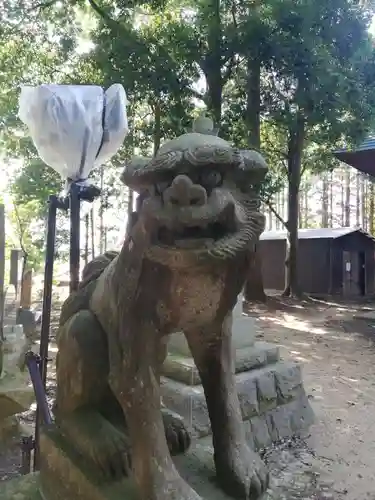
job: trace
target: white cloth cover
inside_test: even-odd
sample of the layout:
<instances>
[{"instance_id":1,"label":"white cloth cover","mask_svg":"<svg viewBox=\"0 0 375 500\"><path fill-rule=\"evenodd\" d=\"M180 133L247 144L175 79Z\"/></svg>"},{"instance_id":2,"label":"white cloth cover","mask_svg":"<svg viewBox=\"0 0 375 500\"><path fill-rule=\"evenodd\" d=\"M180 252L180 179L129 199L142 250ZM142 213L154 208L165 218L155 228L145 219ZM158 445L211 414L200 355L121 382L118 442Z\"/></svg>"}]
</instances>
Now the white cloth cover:
<instances>
[{"instance_id":1,"label":"white cloth cover","mask_svg":"<svg viewBox=\"0 0 375 500\"><path fill-rule=\"evenodd\" d=\"M127 100L124 88L119 84L114 84L105 91L100 86L80 85L41 85L36 87L26 86L22 87L19 102L19 117L27 125L32 139L42 160L60 174L63 179L68 179L72 181L86 180L93 168L106 162L119 150L128 132L128 125L126 109Z\"/></svg>"}]
</instances>

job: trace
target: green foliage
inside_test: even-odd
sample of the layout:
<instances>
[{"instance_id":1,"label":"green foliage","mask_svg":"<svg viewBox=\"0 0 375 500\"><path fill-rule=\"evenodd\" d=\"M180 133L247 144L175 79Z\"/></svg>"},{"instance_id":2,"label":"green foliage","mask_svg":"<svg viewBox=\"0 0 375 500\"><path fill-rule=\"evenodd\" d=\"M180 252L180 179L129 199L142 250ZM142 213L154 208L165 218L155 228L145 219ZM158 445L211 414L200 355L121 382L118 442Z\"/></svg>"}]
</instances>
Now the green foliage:
<instances>
[{"instance_id":1,"label":"green foliage","mask_svg":"<svg viewBox=\"0 0 375 500\"><path fill-rule=\"evenodd\" d=\"M17 118L17 102L20 85L46 82L99 84L105 87L121 81L127 91L129 102L128 112L131 132L120 151L107 168L104 181L108 191L108 204L125 194L116 180L126 159L135 154L152 155L163 141L188 130L199 106L205 106L221 127L221 135L242 149L258 143L271 168L261 194L268 201L286 184L300 181L304 172L322 172L336 167L330 151L339 145L359 142L373 125L375 105L375 52L367 31L373 4L347 0L268 0L264 2L240 2L236 0L152 0L75 0L71 2L24 0L17 2L6 0L0 8L0 14L5 21L0 28L0 123L4 131L0 138L0 145L8 157L24 158L22 171L15 178L11 191L17 203L36 221L44 216L48 194L59 191L60 183L57 175L39 161L30 140L20 133L21 126ZM82 38L90 39L94 49L81 55L75 49ZM289 167L298 165L298 175L292 179ZM99 172L93 172L95 183L100 182ZM259 132L250 128L259 120Z\"/></svg>"},{"instance_id":2,"label":"green foliage","mask_svg":"<svg viewBox=\"0 0 375 500\"><path fill-rule=\"evenodd\" d=\"M269 63L275 75L266 79L264 97L268 109L268 113L279 126L289 131L294 127L297 114L302 116L307 128L308 139L315 142L323 142L332 145L343 139L359 142L373 124L375 104L375 93L370 83L374 78L375 63L373 46L368 34L369 18L368 13L356 2L349 0L328 2L320 0L313 3L308 1L295 2L288 0L279 0L273 4L273 16L278 29L274 34L274 54Z\"/></svg>"},{"instance_id":3,"label":"green foliage","mask_svg":"<svg viewBox=\"0 0 375 500\"><path fill-rule=\"evenodd\" d=\"M57 194L61 191L62 183L59 175L39 159L35 158L30 160L23 168L12 184L12 190L16 204L20 206L32 203L33 213L37 216L45 215L47 206L48 199L51 194Z\"/></svg>"},{"instance_id":4,"label":"green foliage","mask_svg":"<svg viewBox=\"0 0 375 500\"><path fill-rule=\"evenodd\" d=\"M44 230L43 223L40 219L40 209L38 200L31 200L20 204L14 203L13 206L8 207L8 211L7 216L14 230L13 239L11 234L7 234L7 243L16 248L21 248L26 256L27 267L37 269L41 267L44 255Z\"/></svg>"}]
</instances>

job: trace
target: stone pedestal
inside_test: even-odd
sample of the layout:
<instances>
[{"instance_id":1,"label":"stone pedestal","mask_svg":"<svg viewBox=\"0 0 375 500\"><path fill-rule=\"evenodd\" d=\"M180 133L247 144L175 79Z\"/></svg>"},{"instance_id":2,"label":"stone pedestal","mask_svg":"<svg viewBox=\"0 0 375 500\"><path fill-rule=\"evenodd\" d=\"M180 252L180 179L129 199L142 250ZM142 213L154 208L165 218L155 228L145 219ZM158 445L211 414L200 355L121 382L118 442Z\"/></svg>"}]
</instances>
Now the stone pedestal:
<instances>
[{"instance_id":1,"label":"stone pedestal","mask_svg":"<svg viewBox=\"0 0 375 500\"><path fill-rule=\"evenodd\" d=\"M237 388L249 443L255 449L263 448L278 440L299 434L310 426L313 420L313 412L304 390L300 365L293 362L280 361L278 347L264 342L255 342L255 319L242 314L242 307L239 303L234 310L233 335ZM168 349L169 353L164 365L162 384L162 392L163 400L167 407L183 416L193 437L203 438L211 433L210 424L202 385L185 339L182 334L176 334L171 338Z\"/></svg>"},{"instance_id":2,"label":"stone pedestal","mask_svg":"<svg viewBox=\"0 0 375 500\"><path fill-rule=\"evenodd\" d=\"M46 432L42 432L40 444L41 456L41 469L39 481L40 490L43 500L137 500L138 498L132 479L125 479L119 482L101 483L96 478L95 472L86 467L83 461L74 454L54 428ZM218 487L215 481L215 470L213 460L213 450L210 436L193 442L191 447L186 454L173 458L176 467L180 474L200 496L204 500L233 500ZM5 500L13 500L17 497L5 497ZM2 500L1 491L0 486L0 497Z\"/></svg>"}]
</instances>

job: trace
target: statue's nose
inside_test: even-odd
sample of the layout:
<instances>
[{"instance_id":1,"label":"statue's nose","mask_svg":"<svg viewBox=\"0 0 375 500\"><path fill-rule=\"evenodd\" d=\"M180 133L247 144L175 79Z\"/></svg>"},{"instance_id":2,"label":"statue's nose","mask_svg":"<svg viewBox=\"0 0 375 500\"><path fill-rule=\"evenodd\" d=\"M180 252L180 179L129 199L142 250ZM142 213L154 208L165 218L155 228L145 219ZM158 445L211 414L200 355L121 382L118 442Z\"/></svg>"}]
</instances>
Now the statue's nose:
<instances>
[{"instance_id":1,"label":"statue's nose","mask_svg":"<svg viewBox=\"0 0 375 500\"><path fill-rule=\"evenodd\" d=\"M207 192L203 186L193 183L189 177L185 175L176 176L171 185L164 193L164 198L165 202L178 207L201 206L207 202Z\"/></svg>"}]
</instances>

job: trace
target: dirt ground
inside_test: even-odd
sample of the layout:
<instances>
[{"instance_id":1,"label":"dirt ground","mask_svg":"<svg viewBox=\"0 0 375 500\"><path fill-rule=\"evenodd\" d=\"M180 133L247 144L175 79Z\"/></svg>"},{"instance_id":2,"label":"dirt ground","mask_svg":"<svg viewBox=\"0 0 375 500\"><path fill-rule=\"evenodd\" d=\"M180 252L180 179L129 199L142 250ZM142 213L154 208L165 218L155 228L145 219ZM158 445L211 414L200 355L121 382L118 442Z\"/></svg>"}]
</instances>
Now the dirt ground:
<instances>
[{"instance_id":1,"label":"dirt ground","mask_svg":"<svg viewBox=\"0 0 375 500\"><path fill-rule=\"evenodd\" d=\"M326 301L317 301L301 303L290 300L271 298L267 307L250 308L249 314L257 316L258 338L278 344L283 358L293 359L302 363L305 388L316 416L316 424L310 429L303 458L296 453L294 466L299 469L306 467L306 459L314 470L315 482L319 483L316 490L293 498L332 498L336 500L356 500L375 499L375 314L373 321L355 318L375 309L375 304L343 303L339 304ZM274 452L274 460L278 459L280 453ZM293 463L290 468L293 474Z\"/></svg>"},{"instance_id":2,"label":"dirt ground","mask_svg":"<svg viewBox=\"0 0 375 500\"><path fill-rule=\"evenodd\" d=\"M316 422L305 439L297 439L281 443L263 453L273 476L270 492L266 499L289 500L375 500L375 320L356 319L357 315L373 310L375 319L375 301L366 304L319 301L298 302L270 296L267 306L251 306L246 312L256 318L257 338L280 345L282 358L295 360L302 363L305 387L316 416ZM19 474L20 453L17 448L0 451L0 481ZM54 391L54 364L50 363L48 378L48 395L51 402ZM35 411L34 407L22 419L32 425ZM59 302L55 299L55 311L52 335L56 326L56 317ZM49 357L54 358L57 349L52 341Z\"/></svg>"}]
</instances>

